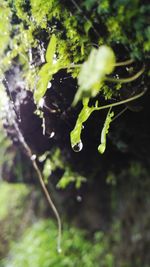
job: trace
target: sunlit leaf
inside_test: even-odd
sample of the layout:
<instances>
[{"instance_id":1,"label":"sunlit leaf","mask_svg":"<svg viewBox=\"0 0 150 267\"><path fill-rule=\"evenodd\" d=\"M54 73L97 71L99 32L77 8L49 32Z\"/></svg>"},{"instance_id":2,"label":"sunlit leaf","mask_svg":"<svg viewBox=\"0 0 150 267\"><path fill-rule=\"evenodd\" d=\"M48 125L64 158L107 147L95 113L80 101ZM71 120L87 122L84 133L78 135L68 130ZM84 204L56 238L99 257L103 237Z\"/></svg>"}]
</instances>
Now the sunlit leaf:
<instances>
[{"instance_id":1,"label":"sunlit leaf","mask_svg":"<svg viewBox=\"0 0 150 267\"><path fill-rule=\"evenodd\" d=\"M77 152L81 150L82 149L81 146L78 145L83 143L81 143L81 134L83 127L83 123L87 121L87 120L90 116L93 111L98 109L96 108L98 107L91 106L93 107L89 107L88 104L89 100L90 99L86 98L84 99L83 100L83 107L81 111L78 116L78 118L76 122L76 124L73 130L71 131L70 136L71 141L71 145L74 150L75 151ZM79 146L79 150L78 151L74 149L78 146Z\"/></svg>"},{"instance_id":2,"label":"sunlit leaf","mask_svg":"<svg viewBox=\"0 0 150 267\"><path fill-rule=\"evenodd\" d=\"M106 117L106 118L101 134L101 144L98 146L98 150L102 155L105 151L106 147L106 138L109 130L110 124L112 120L113 115L114 117L114 112L110 112L110 109Z\"/></svg>"},{"instance_id":3,"label":"sunlit leaf","mask_svg":"<svg viewBox=\"0 0 150 267\"><path fill-rule=\"evenodd\" d=\"M103 85L105 78L105 76L109 74L113 71L115 64L115 55L113 51L110 47L104 45L99 47L99 49L93 48L87 60L82 65L78 78L78 82L79 88L75 96L73 103L73 105L76 105L78 101L82 99L84 97L95 97L98 93Z\"/></svg>"},{"instance_id":4,"label":"sunlit leaf","mask_svg":"<svg viewBox=\"0 0 150 267\"><path fill-rule=\"evenodd\" d=\"M54 64L53 61L54 56L56 49L56 36L53 34L50 40L46 53L46 59L47 63L44 64L41 68L38 74L38 81L36 87L36 89L34 93L34 99L36 103L39 103L40 100L44 95L46 93L49 81L50 81L55 73L57 73L60 68L60 66L58 62Z\"/></svg>"},{"instance_id":5,"label":"sunlit leaf","mask_svg":"<svg viewBox=\"0 0 150 267\"><path fill-rule=\"evenodd\" d=\"M48 84L49 82L52 78L55 73L57 73L60 67L59 64L50 65L52 64L50 63L46 63L41 69L39 72L39 79L37 83L35 92L34 93L34 99L36 103L39 103L40 99L44 96L47 90Z\"/></svg>"},{"instance_id":6,"label":"sunlit leaf","mask_svg":"<svg viewBox=\"0 0 150 267\"><path fill-rule=\"evenodd\" d=\"M71 183L74 183L76 188L78 189L80 188L82 183L85 182L86 182L86 178L82 176L77 173L72 171L70 168L66 168L66 169L63 175L57 184L57 188L64 189Z\"/></svg>"},{"instance_id":7,"label":"sunlit leaf","mask_svg":"<svg viewBox=\"0 0 150 267\"><path fill-rule=\"evenodd\" d=\"M56 49L56 36L53 34L48 45L46 53L46 60L47 62L52 64L53 63L53 59Z\"/></svg>"}]
</instances>

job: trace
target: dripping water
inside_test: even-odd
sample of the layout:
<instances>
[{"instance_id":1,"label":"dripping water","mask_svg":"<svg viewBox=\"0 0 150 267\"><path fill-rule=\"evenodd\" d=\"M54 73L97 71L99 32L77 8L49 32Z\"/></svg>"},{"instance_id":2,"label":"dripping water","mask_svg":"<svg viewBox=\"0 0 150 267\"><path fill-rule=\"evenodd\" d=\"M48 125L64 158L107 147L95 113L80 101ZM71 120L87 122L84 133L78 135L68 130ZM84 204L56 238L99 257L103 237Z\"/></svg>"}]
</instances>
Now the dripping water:
<instances>
[{"instance_id":1,"label":"dripping water","mask_svg":"<svg viewBox=\"0 0 150 267\"><path fill-rule=\"evenodd\" d=\"M37 158L36 154L33 154L30 159L31 159L31 161L37 160L35 159Z\"/></svg>"},{"instance_id":2,"label":"dripping water","mask_svg":"<svg viewBox=\"0 0 150 267\"><path fill-rule=\"evenodd\" d=\"M50 139L54 137L55 136L55 132L53 130L49 136Z\"/></svg>"},{"instance_id":3,"label":"dripping water","mask_svg":"<svg viewBox=\"0 0 150 267\"><path fill-rule=\"evenodd\" d=\"M78 195L77 196L76 198L77 202L82 202L82 196Z\"/></svg>"},{"instance_id":4,"label":"dripping water","mask_svg":"<svg viewBox=\"0 0 150 267\"><path fill-rule=\"evenodd\" d=\"M81 140L79 142L74 145L72 145L72 148L74 152L80 152L83 148L83 144Z\"/></svg>"}]
</instances>

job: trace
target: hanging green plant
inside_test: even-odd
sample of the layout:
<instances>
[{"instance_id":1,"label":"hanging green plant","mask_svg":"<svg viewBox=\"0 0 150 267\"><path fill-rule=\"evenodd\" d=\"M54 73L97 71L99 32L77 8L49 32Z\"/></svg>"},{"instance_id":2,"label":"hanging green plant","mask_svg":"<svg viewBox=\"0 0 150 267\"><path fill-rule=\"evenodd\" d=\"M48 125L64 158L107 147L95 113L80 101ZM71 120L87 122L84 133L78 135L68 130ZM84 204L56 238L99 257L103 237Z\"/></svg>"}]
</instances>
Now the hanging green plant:
<instances>
[{"instance_id":1,"label":"hanging green plant","mask_svg":"<svg viewBox=\"0 0 150 267\"><path fill-rule=\"evenodd\" d=\"M83 99L85 97L94 97L98 94L104 83L105 77L106 75L110 74L114 70L116 59L115 60L115 55L112 49L105 45L101 45L98 49L94 48L92 48L91 52L87 60L82 64L78 78L78 83L79 87L74 99L73 104L74 107L77 104L79 100Z\"/></svg>"},{"instance_id":2,"label":"hanging green plant","mask_svg":"<svg viewBox=\"0 0 150 267\"><path fill-rule=\"evenodd\" d=\"M103 128L101 132L101 143L98 147L98 150L100 154L103 154L105 152L106 146L106 138L109 130L110 124L112 120L113 115L114 117L114 112L110 112L111 110L111 108L110 108L107 114Z\"/></svg>"}]
</instances>

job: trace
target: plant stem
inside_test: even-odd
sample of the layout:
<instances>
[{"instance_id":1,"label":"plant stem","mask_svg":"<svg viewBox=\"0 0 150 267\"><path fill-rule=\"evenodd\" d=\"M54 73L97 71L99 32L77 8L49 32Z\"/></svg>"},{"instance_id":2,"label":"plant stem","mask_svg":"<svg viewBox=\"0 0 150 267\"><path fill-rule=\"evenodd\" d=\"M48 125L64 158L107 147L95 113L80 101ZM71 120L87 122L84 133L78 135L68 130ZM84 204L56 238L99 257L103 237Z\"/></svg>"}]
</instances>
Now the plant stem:
<instances>
[{"instance_id":1,"label":"plant stem","mask_svg":"<svg viewBox=\"0 0 150 267\"><path fill-rule=\"evenodd\" d=\"M126 107L118 113L112 120L112 122L122 115L128 108L129 107Z\"/></svg>"},{"instance_id":2,"label":"plant stem","mask_svg":"<svg viewBox=\"0 0 150 267\"><path fill-rule=\"evenodd\" d=\"M29 157L36 172L40 183L47 200L51 208L52 209L57 220L58 226L58 231L57 248L58 252L61 252L61 241L62 229L61 220L58 212L54 204L46 187L44 183L42 174L38 166L36 160L36 156L34 159L33 155L34 156L30 148L26 142L18 126L18 125L14 119L13 123L18 135L19 139L21 143L25 149Z\"/></svg>"},{"instance_id":3,"label":"plant stem","mask_svg":"<svg viewBox=\"0 0 150 267\"><path fill-rule=\"evenodd\" d=\"M110 104L99 107L98 107L94 110L99 110L108 108L124 104L135 100L139 98L145 94L146 90L143 90L142 92L132 97L125 100L120 101L115 103Z\"/></svg>"},{"instance_id":4,"label":"plant stem","mask_svg":"<svg viewBox=\"0 0 150 267\"><path fill-rule=\"evenodd\" d=\"M114 65L117 66L123 66L128 65L133 63L135 61L132 59L130 59L125 61L119 62L118 62Z\"/></svg>"},{"instance_id":5,"label":"plant stem","mask_svg":"<svg viewBox=\"0 0 150 267\"><path fill-rule=\"evenodd\" d=\"M109 82L122 83L126 83L131 82L135 80L142 75L145 69L144 66L140 71L133 76L128 78L117 79L109 77L106 77L105 80Z\"/></svg>"}]
</instances>

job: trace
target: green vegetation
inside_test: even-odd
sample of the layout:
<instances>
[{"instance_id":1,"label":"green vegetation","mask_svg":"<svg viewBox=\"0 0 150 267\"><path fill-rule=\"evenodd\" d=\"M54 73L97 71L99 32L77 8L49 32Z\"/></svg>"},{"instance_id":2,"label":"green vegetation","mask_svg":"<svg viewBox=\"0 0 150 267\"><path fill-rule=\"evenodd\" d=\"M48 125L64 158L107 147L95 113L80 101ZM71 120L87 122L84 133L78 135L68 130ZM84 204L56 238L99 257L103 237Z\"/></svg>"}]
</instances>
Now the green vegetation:
<instances>
[{"instance_id":1,"label":"green vegetation","mask_svg":"<svg viewBox=\"0 0 150 267\"><path fill-rule=\"evenodd\" d=\"M58 254L54 245L54 241L56 238L57 230L53 222L49 221L40 221L34 225L26 231L19 243L13 244L9 260L4 261L4 267L10 266L15 267L23 266L21 267L28 267L32 265L34 267L58 267L69 267L82 266L93 267L93 263L95 267L114 267L114 262L113 255L109 251L109 247L108 243L105 239L103 233L96 233L94 239L88 241L84 232L71 227L64 226L63 238L63 242L62 253Z\"/></svg>"},{"instance_id":2,"label":"green vegetation","mask_svg":"<svg viewBox=\"0 0 150 267\"><path fill-rule=\"evenodd\" d=\"M102 154L103 154L106 148L106 136L107 136L111 121L112 121L112 117L114 116L114 112L110 112L110 110L109 110L105 121L104 126L102 130L101 137L101 143L98 148L98 151Z\"/></svg>"},{"instance_id":3,"label":"green vegetation","mask_svg":"<svg viewBox=\"0 0 150 267\"><path fill-rule=\"evenodd\" d=\"M0 125L0 179L2 179L2 177L5 177L6 171L6 169L9 173L9 171L12 167L13 163L13 160L15 155L14 151L11 150L12 146L12 145L11 141L7 139L5 132L4 133L1 123ZM4 172L4 168L5 170L5 175Z\"/></svg>"},{"instance_id":4,"label":"green vegetation","mask_svg":"<svg viewBox=\"0 0 150 267\"><path fill-rule=\"evenodd\" d=\"M0 266L5 267L68 267L74 266L85 267L147 267L150 259L148 248L150 243L149 234L149 194L150 190L149 175L150 131L149 122L149 94L145 95L149 84L149 68L150 36L149 16L150 6L149 1L131 0L100 0L65 1L55 0L1 0L0 7L0 121L0 180L6 180L15 183L11 185L0 181L0 260ZM35 170L44 191L57 218L58 224L58 235L55 224L44 215L42 219L36 217L38 200L32 193L32 183L39 183L35 177ZM56 249L57 237L60 244L61 236L61 220L53 201L53 197L63 218L64 226L62 238L62 253L58 254ZM26 160L19 151L19 141L21 141L25 152L28 156ZM7 138L5 133L1 129L3 123L7 133L16 144L17 148ZM18 183L18 181L28 183L28 187ZM52 199L48 192L49 188L52 192ZM45 203L41 209L45 211ZM27 163L30 157L31 163Z\"/></svg>"},{"instance_id":5,"label":"green vegetation","mask_svg":"<svg viewBox=\"0 0 150 267\"><path fill-rule=\"evenodd\" d=\"M43 170L43 176L45 184L48 184L49 180L54 172L58 170L59 169L63 173L61 177L56 186L57 188L62 189L64 189L70 184L72 183L76 186L74 187L78 189L82 186L80 185L86 181L86 178L79 174L79 173L72 170L70 165L65 162L64 161L62 157L61 152L59 148L55 149L50 152L48 151L43 154L44 155L39 156L39 161L42 163L44 163Z\"/></svg>"},{"instance_id":6,"label":"green vegetation","mask_svg":"<svg viewBox=\"0 0 150 267\"><path fill-rule=\"evenodd\" d=\"M24 185L22 184L13 184L11 185L7 183L1 182L0 185L0 241L1 239L0 246L0 260L6 255L9 249L11 241L19 236L22 232L30 220L30 215L33 213L28 214L29 202L27 202L27 198L28 199L31 192L31 190ZM20 224L23 219L24 223ZM26 209L26 214L25 212Z\"/></svg>"},{"instance_id":7,"label":"green vegetation","mask_svg":"<svg viewBox=\"0 0 150 267\"><path fill-rule=\"evenodd\" d=\"M89 97L94 97L100 92L101 88L104 84L105 76L109 74L114 70L115 64L115 57L114 53L111 48L103 45L99 47L99 49L92 48L94 49L92 49L87 61L86 61L82 64L80 72L78 76L78 83L79 87L74 99L73 104L74 105L76 105L78 101L86 97L91 98Z\"/></svg>"},{"instance_id":8,"label":"green vegetation","mask_svg":"<svg viewBox=\"0 0 150 267\"><path fill-rule=\"evenodd\" d=\"M48 84L52 78L53 74L55 74L59 69L59 64L54 64L53 61L54 56L56 49L56 39L55 35L52 35L51 39L46 52L46 59L47 63L42 66L42 67L38 74L39 78L38 82L37 83L37 87L35 92L34 93L34 98L36 103L38 103L45 94L48 87Z\"/></svg>"},{"instance_id":9,"label":"green vegetation","mask_svg":"<svg viewBox=\"0 0 150 267\"><path fill-rule=\"evenodd\" d=\"M75 228L69 224L64 223L62 241L62 252L59 254L56 249L57 235L57 228L52 220L35 218L33 207L29 201L35 201L30 198L31 189L21 184L11 185L5 183L1 183L0 203L2 203L0 210L0 223L1 227L0 236L6 242L1 242L1 259L0 263L2 267L10 266L14 267L45 266L43 267L60 266L80 266L78 267L87 266L92 267L94 261L94 265L98 267L112 267L116 266L121 267L125 266L130 267L134 266L139 267L142 265L148 267L149 256L145 250L145 246L149 248L149 240L145 238L149 230L149 221L150 217L148 213L149 191L150 184L147 170L138 162L132 162L128 168L119 172L116 178L116 173L108 173L107 181L111 189L110 204L113 211L113 218L110 229L106 231L97 231L93 234L88 231ZM144 199L142 193L145 192ZM117 200L121 198L121 203ZM17 241L11 241L17 238ZM130 184L130 189L127 185ZM125 179L126 185L124 183Z\"/></svg>"},{"instance_id":10,"label":"green vegetation","mask_svg":"<svg viewBox=\"0 0 150 267\"><path fill-rule=\"evenodd\" d=\"M128 0L121 2L117 0L113 3L106 0L100 2L83 0L79 7L76 1L72 1L72 11L70 11L70 7L57 0L48 2L44 0L31 0L29 5L23 1L19 0L12 1L10 0L1 4L1 20L0 27L3 29L5 23L7 25L6 30L5 43L2 36L0 36L0 45L2 42L2 48L1 52L2 60L1 66L2 72L10 67L14 60L23 67L23 77L26 81L26 88L30 90L34 91L34 99L38 109L40 99L44 96L54 75L62 69L66 69L67 72L70 72L73 78L77 77L79 86L72 105L76 105L79 100L83 100L84 97L97 97L101 96L107 100L114 97L118 97L123 83L132 81L138 78L144 71L147 76L147 70L142 68L137 74L132 77L125 79L121 79L107 78L106 75L111 74L115 66L115 61L121 60L121 64L116 64L117 67L124 65L122 61L124 60L130 64L139 59L144 64L150 49L149 28L147 20L147 16L150 5L143 4L138 1L132 1L132 12L129 7L130 4ZM41 60L40 64L35 61L33 54L34 48L40 54ZM128 52L122 58L117 48L120 44L125 51L128 47ZM3 21L3 9L8 13L7 21ZM45 36L44 41L39 37L42 31ZM110 86L105 81L119 83ZM11 18L14 17L14 22L11 26ZM92 47L97 45L98 49ZM80 137L81 128L78 134ZM97 28L99 22L99 32ZM13 34L13 38L9 37ZM101 26L103 30L100 30Z\"/></svg>"},{"instance_id":11,"label":"green vegetation","mask_svg":"<svg viewBox=\"0 0 150 267\"><path fill-rule=\"evenodd\" d=\"M1 193L0 196L1 209L0 210L0 219L2 220L6 218L8 216L14 211L19 217L19 213L22 213L21 206L22 208L22 203L24 202L27 197L28 193L29 195L29 190L25 185L19 184L10 185L6 183L1 183L0 186ZM15 214L14 215L15 217Z\"/></svg>"}]
</instances>

